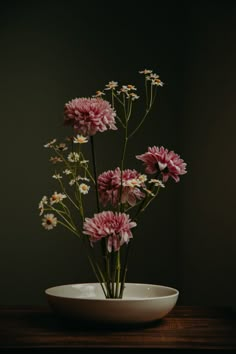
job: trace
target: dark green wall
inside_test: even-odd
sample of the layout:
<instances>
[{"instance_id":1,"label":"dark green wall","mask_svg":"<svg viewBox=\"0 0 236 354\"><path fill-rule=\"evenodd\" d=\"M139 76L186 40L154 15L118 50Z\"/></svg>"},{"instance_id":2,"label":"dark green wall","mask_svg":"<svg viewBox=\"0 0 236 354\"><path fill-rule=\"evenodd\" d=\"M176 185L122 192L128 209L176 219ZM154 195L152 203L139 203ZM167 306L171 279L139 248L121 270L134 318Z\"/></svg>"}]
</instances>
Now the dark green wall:
<instances>
[{"instance_id":1,"label":"dark green wall","mask_svg":"<svg viewBox=\"0 0 236 354\"><path fill-rule=\"evenodd\" d=\"M138 227L136 242L130 261L128 280L134 282L149 282L177 287L180 291L179 304L235 305L236 236L235 231L235 143L236 119L235 92L236 72L235 29L236 9L234 1L202 2L197 1L189 2L148 1L140 5L135 1L124 2L98 1L89 2L71 1L28 1L1 3L0 8L0 32L1 54L0 60L1 124L1 206L0 277L1 281L0 304L45 304L44 289L53 285L94 280L78 240L62 228L48 233L42 229L37 207L41 196L52 190L51 172L47 154L42 145L52 138L66 134L63 124L63 106L69 99L91 95L111 80L139 84L138 71L146 67L158 72L165 84L159 95L156 107L143 129L132 141L128 154L128 167L135 168L139 166L133 156L146 150L147 146L163 145L178 152L188 162L188 174L182 178L180 184L170 183L157 202L151 206ZM108 132L96 137L100 171L114 167L115 161L119 156L119 145L113 132Z\"/></svg>"}]
</instances>

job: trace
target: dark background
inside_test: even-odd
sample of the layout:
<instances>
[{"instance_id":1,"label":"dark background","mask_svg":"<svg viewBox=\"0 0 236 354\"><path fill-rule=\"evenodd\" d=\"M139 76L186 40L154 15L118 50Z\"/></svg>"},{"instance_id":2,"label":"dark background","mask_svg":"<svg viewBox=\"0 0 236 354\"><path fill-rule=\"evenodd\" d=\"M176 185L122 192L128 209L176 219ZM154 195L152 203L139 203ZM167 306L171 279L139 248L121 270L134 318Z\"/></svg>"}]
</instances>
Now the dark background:
<instances>
[{"instance_id":1,"label":"dark background","mask_svg":"<svg viewBox=\"0 0 236 354\"><path fill-rule=\"evenodd\" d=\"M0 9L1 77L0 81L1 91L1 215L0 270L0 304L46 304L44 290L51 286L76 282L94 281L78 239L60 227L49 233L42 229L37 207L41 197L54 189L47 152L42 146L54 137L66 135L63 125L63 104L74 97L91 96L98 89L102 89L108 81L114 80L124 84L131 83L140 86L139 70L149 68L158 73L165 84L159 91L157 104L142 130L133 139L128 150L127 167L140 169L141 165L134 159L134 155L142 153L150 146L162 145L179 153L188 164L188 174L182 177L180 183L171 182L144 216L138 228L128 274L128 281L152 283L173 286L180 290L179 304L206 305L235 305L236 236L235 231L235 162L236 100L235 93L236 71L235 33L236 1L148 1L143 2L131 1L114 2L101 0L88 2L76 1L18 1L1 2ZM96 146L99 163L99 171L116 167L120 151L119 141L113 131L96 136Z\"/></svg>"}]
</instances>

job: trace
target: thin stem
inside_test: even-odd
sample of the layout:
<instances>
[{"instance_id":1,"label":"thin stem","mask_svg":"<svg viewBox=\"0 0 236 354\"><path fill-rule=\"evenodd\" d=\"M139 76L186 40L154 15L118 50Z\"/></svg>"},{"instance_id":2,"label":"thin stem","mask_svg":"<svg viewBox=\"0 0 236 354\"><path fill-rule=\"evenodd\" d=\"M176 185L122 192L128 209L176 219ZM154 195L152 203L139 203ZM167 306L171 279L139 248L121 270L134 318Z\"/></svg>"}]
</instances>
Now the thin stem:
<instances>
[{"instance_id":1,"label":"thin stem","mask_svg":"<svg viewBox=\"0 0 236 354\"><path fill-rule=\"evenodd\" d=\"M145 86L146 100L146 107L148 110L148 101L149 99L148 94L147 79L145 76Z\"/></svg>"},{"instance_id":2,"label":"thin stem","mask_svg":"<svg viewBox=\"0 0 236 354\"><path fill-rule=\"evenodd\" d=\"M153 104L154 104L157 94L157 86L155 86L154 91Z\"/></svg>"},{"instance_id":3,"label":"thin stem","mask_svg":"<svg viewBox=\"0 0 236 354\"><path fill-rule=\"evenodd\" d=\"M128 122L131 116L132 110L132 101L133 103L132 98L129 103L129 108L128 113L127 120Z\"/></svg>"},{"instance_id":4,"label":"thin stem","mask_svg":"<svg viewBox=\"0 0 236 354\"><path fill-rule=\"evenodd\" d=\"M59 182L61 186L63 192L74 206L78 211L79 209L80 214L81 212L81 211L77 204L76 204L66 191L63 184L62 183L60 179L59 178Z\"/></svg>"},{"instance_id":5,"label":"thin stem","mask_svg":"<svg viewBox=\"0 0 236 354\"><path fill-rule=\"evenodd\" d=\"M127 124L127 117L126 104L126 100L125 93L123 93L123 105L125 118L126 126Z\"/></svg>"},{"instance_id":6,"label":"thin stem","mask_svg":"<svg viewBox=\"0 0 236 354\"><path fill-rule=\"evenodd\" d=\"M121 119L117 114L116 117L122 126L124 129L125 127L125 126Z\"/></svg>"},{"instance_id":7,"label":"thin stem","mask_svg":"<svg viewBox=\"0 0 236 354\"><path fill-rule=\"evenodd\" d=\"M114 96L121 105L124 106L124 102L122 102L118 96L114 93L113 94Z\"/></svg>"},{"instance_id":8,"label":"thin stem","mask_svg":"<svg viewBox=\"0 0 236 354\"><path fill-rule=\"evenodd\" d=\"M96 162L96 157L95 153L94 140L93 136L91 136L91 143L92 159L94 178L95 187L96 197L97 208L98 214L100 211L99 197L98 190L97 179ZM105 237L104 239L103 237L101 241L102 253L104 256L105 257L107 250ZM106 258L104 264L106 270Z\"/></svg>"},{"instance_id":9,"label":"thin stem","mask_svg":"<svg viewBox=\"0 0 236 354\"><path fill-rule=\"evenodd\" d=\"M125 100L123 103L120 99L115 93L113 89L112 92L112 107L115 108L115 105L114 98L123 106L124 110L125 108ZM124 129L125 127L125 125L121 118L117 115L116 116L116 117L122 126Z\"/></svg>"},{"instance_id":10,"label":"thin stem","mask_svg":"<svg viewBox=\"0 0 236 354\"><path fill-rule=\"evenodd\" d=\"M117 272L116 281L116 290L115 297L118 298L119 291L120 279L120 271L121 267L120 262L120 250L117 251L116 260L116 274Z\"/></svg>"},{"instance_id":11,"label":"thin stem","mask_svg":"<svg viewBox=\"0 0 236 354\"><path fill-rule=\"evenodd\" d=\"M113 110L114 108L114 91L112 88L111 92L112 106Z\"/></svg>"},{"instance_id":12,"label":"thin stem","mask_svg":"<svg viewBox=\"0 0 236 354\"><path fill-rule=\"evenodd\" d=\"M106 249L106 279L107 291L110 298L112 298L112 294L110 286L111 279L110 272L110 259L108 251Z\"/></svg>"},{"instance_id":13,"label":"thin stem","mask_svg":"<svg viewBox=\"0 0 236 354\"><path fill-rule=\"evenodd\" d=\"M84 221L85 217L84 216L83 204L82 195L80 191L79 192L79 188L77 188L78 190L79 199L80 207L80 211L82 220ZM76 187L79 187L78 183L76 181Z\"/></svg>"},{"instance_id":14,"label":"thin stem","mask_svg":"<svg viewBox=\"0 0 236 354\"><path fill-rule=\"evenodd\" d=\"M120 289L119 298L122 298L123 296L124 289L125 287L126 276L128 269L128 258L131 245L131 241L130 241L127 246L127 250L125 256L124 266L122 271L121 280L121 285Z\"/></svg>"},{"instance_id":15,"label":"thin stem","mask_svg":"<svg viewBox=\"0 0 236 354\"><path fill-rule=\"evenodd\" d=\"M112 248L111 257L111 268L112 280L111 278L112 283L112 287L111 292L112 292L112 296L113 298L115 294L114 290L116 289L114 289L116 274L116 268L114 262L115 262L114 251Z\"/></svg>"},{"instance_id":16,"label":"thin stem","mask_svg":"<svg viewBox=\"0 0 236 354\"><path fill-rule=\"evenodd\" d=\"M70 227L66 224L59 220L58 219L58 223L65 227L66 228L73 233L78 237L80 237L80 235Z\"/></svg>"},{"instance_id":17,"label":"thin stem","mask_svg":"<svg viewBox=\"0 0 236 354\"><path fill-rule=\"evenodd\" d=\"M75 231L76 232L77 232L77 228L71 224L73 224L73 220L72 223L66 219L64 215L63 217L63 212L62 212L59 210L51 206L50 205L50 209L57 213L67 224L70 229Z\"/></svg>"},{"instance_id":18,"label":"thin stem","mask_svg":"<svg viewBox=\"0 0 236 354\"><path fill-rule=\"evenodd\" d=\"M100 212L99 196L98 193L97 179L96 162L95 150L94 143L94 139L92 135L91 138L91 143L92 159L93 169L94 177L95 187L96 195L97 211Z\"/></svg>"},{"instance_id":19,"label":"thin stem","mask_svg":"<svg viewBox=\"0 0 236 354\"><path fill-rule=\"evenodd\" d=\"M150 203L156 198L159 192L161 187L158 187L157 191L153 197L149 199L149 200L140 211L140 213L145 211L145 210Z\"/></svg>"},{"instance_id":20,"label":"thin stem","mask_svg":"<svg viewBox=\"0 0 236 354\"><path fill-rule=\"evenodd\" d=\"M101 286L105 297L107 297L107 296L103 283L103 279L104 279L99 267L96 263L96 265L98 269L98 272L97 272L93 262L90 256L88 254L88 258L92 269L97 279ZM100 276L102 279L99 278L99 274Z\"/></svg>"},{"instance_id":21,"label":"thin stem","mask_svg":"<svg viewBox=\"0 0 236 354\"><path fill-rule=\"evenodd\" d=\"M138 216L143 212L144 212L147 207L157 196L158 195L161 188L159 185L154 195L150 198L149 199L149 195L146 195L146 196L140 206L139 209L138 209L134 219L137 220ZM152 193L152 190L151 191Z\"/></svg>"},{"instance_id":22,"label":"thin stem","mask_svg":"<svg viewBox=\"0 0 236 354\"><path fill-rule=\"evenodd\" d=\"M94 184L95 184L95 181L91 173L86 165L84 166L82 166L88 174L88 175ZM82 152L80 152L81 155L83 160L85 160L84 156Z\"/></svg>"},{"instance_id":23,"label":"thin stem","mask_svg":"<svg viewBox=\"0 0 236 354\"><path fill-rule=\"evenodd\" d=\"M154 103L155 97L156 99L156 94L157 90L155 88L154 95L154 99L153 96L153 87L151 84L150 95L150 101L148 105L148 95L147 82L145 82L147 102L147 106L146 111L143 117L140 122L134 130L129 134L128 138L130 138L137 132L144 122L152 107Z\"/></svg>"},{"instance_id":24,"label":"thin stem","mask_svg":"<svg viewBox=\"0 0 236 354\"><path fill-rule=\"evenodd\" d=\"M150 109L153 103L153 86L151 83L150 88L150 98L149 109Z\"/></svg>"},{"instance_id":25,"label":"thin stem","mask_svg":"<svg viewBox=\"0 0 236 354\"><path fill-rule=\"evenodd\" d=\"M147 116L150 111L150 109L149 107L146 111L146 112L138 125L129 135L128 138L131 138L139 129L145 120Z\"/></svg>"},{"instance_id":26,"label":"thin stem","mask_svg":"<svg viewBox=\"0 0 236 354\"><path fill-rule=\"evenodd\" d=\"M105 279L103 274L98 263L95 258L94 254L93 254L91 245L88 240L89 239L82 237L83 245L85 247L90 264L93 271L102 288L105 297L107 297L107 295L104 289Z\"/></svg>"},{"instance_id":27,"label":"thin stem","mask_svg":"<svg viewBox=\"0 0 236 354\"><path fill-rule=\"evenodd\" d=\"M62 153L60 153L53 145L52 147L54 151L63 161L65 165L69 170L71 167L70 165L64 157Z\"/></svg>"},{"instance_id":28,"label":"thin stem","mask_svg":"<svg viewBox=\"0 0 236 354\"><path fill-rule=\"evenodd\" d=\"M72 224L76 230L76 226L72 218L71 213L69 209L66 205L67 204L65 204L62 202L59 203L62 205L62 206L64 210L64 213L68 216L69 216L70 219Z\"/></svg>"},{"instance_id":29,"label":"thin stem","mask_svg":"<svg viewBox=\"0 0 236 354\"><path fill-rule=\"evenodd\" d=\"M121 174L121 184L120 188L119 205L119 211L121 208L122 200L123 184L123 174L125 159L126 152L128 139L127 132L128 134L128 124L126 121L125 132L124 143L123 148L121 164L120 172Z\"/></svg>"}]
</instances>

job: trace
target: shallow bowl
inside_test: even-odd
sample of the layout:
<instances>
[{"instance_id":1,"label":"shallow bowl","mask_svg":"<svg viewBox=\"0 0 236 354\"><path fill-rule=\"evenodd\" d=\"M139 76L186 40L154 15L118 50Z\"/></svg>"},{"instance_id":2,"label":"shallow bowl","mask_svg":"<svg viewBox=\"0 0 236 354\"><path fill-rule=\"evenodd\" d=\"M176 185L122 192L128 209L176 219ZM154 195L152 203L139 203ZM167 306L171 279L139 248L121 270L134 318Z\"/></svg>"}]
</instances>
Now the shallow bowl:
<instances>
[{"instance_id":1,"label":"shallow bowl","mask_svg":"<svg viewBox=\"0 0 236 354\"><path fill-rule=\"evenodd\" d=\"M152 322L160 319L167 315L174 307L177 301L180 292L174 288L160 285L148 284L126 283L124 294L122 299L105 299L101 287L100 283L84 283L82 284L71 284L52 287L45 290L48 302L52 310L60 316L79 321L83 323L120 324L136 324Z\"/></svg>"}]
</instances>

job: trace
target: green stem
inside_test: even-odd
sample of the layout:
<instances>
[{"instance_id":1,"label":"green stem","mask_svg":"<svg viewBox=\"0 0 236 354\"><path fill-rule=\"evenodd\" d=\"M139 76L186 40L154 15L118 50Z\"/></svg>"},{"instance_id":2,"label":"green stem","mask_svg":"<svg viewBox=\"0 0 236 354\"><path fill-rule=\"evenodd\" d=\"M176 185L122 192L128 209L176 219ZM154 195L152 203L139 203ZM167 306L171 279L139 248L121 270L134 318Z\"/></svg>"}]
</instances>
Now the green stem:
<instances>
[{"instance_id":1,"label":"green stem","mask_svg":"<svg viewBox=\"0 0 236 354\"><path fill-rule=\"evenodd\" d=\"M153 102L152 104L154 104L157 94L157 86L155 86L154 91L154 95L152 103Z\"/></svg>"},{"instance_id":2,"label":"green stem","mask_svg":"<svg viewBox=\"0 0 236 354\"><path fill-rule=\"evenodd\" d=\"M84 236L82 239L83 243L82 243L85 248L89 262L94 274L101 286L105 297L107 297L107 293L106 295L104 284L105 284L105 279L103 274L98 263L95 258L95 255L93 254L91 245L89 242L88 238L84 238Z\"/></svg>"},{"instance_id":3,"label":"green stem","mask_svg":"<svg viewBox=\"0 0 236 354\"><path fill-rule=\"evenodd\" d=\"M122 298L123 296L123 294L125 286L126 276L128 269L128 258L131 245L131 241L130 240L127 246L126 254L125 255L124 266L122 271L121 280L121 285L120 289L119 298Z\"/></svg>"},{"instance_id":4,"label":"green stem","mask_svg":"<svg viewBox=\"0 0 236 354\"><path fill-rule=\"evenodd\" d=\"M114 110L114 90L111 90L111 95L112 103L112 107Z\"/></svg>"},{"instance_id":5,"label":"green stem","mask_svg":"<svg viewBox=\"0 0 236 354\"><path fill-rule=\"evenodd\" d=\"M117 114L116 117L122 126L124 129L125 127L125 126L121 119Z\"/></svg>"},{"instance_id":6,"label":"green stem","mask_svg":"<svg viewBox=\"0 0 236 354\"><path fill-rule=\"evenodd\" d=\"M61 186L63 192L74 206L78 211L79 209L79 212L81 212L80 208L78 206L69 195L66 191L63 184L62 183L60 179L59 178L59 182Z\"/></svg>"},{"instance_id":7,"label":"green stem","mask_svg":"<svg viewBox=\"0 0 236 354\"><path fill-rule=\"evenodd\" d=\"M125 133L123 149L122 156L120 172L121 174L121 184L120 188L119 205L119 210L121 210L122 199L123 183L123 174L125 159L126 152L128 139L127 133L128 129L128 125L126 121Z\"/></svg>"},{"instance_id":8,"label":"green stem","mask_svg":"<svg viewBox=\"0 0 236 354\"><path fill-rule=\"evenodd\" d=\"M132 110L132 102L133 102L131 98L129 105L129 108L128 113L127 120L128 122L131 116Z\"/></svg>"},{"instance_id":9,"label":"green stem","mask_svg":"<svg viewBox=\"0 0 236 354\"><path fill-rule=\"evenodd\" d=\"M96 196L97 210L99 214L100 211L99 197L98 192L97 179L96 162L95 150L94 143L94 139L92 135L91 138L91 144L92 158L93 170L95 186Z\"/></svg>"},{"instance_id":10,"label":"green stem","mask_svg":"<svg viewBox=\"0 0 236 354\"><path fill-rule=\"evenodd\" d=\"M74 232L78 232L77 231L76 227L73 226L73 221L71 221L71 222L67 220L67 217L66 219L64 215L63 217L63 212L62 212L59 210L51 206L50 205L50 209L57 213L67 224L69 228L70 226L71 230L74 230Z\"/></svg>"},{"instance_id":11,"label":"green stem","mask_svg":"<svg viewBox=\"0 0 236 354\"><path fill-rule=\"evenodd\" d=\"M75 229L76 229L76 226L72 218L71 213L69 209L66 205L67 204L65 204L62 202L60 202L60 203L64 209L65 210L64 213L70 218L71 222Z\"/></svg>"},{"instance_id":12,"label":"green stem","mask_svg":"<svg viewBox=\"0 0 236 354\"><path fill-rule=\"evenodd\" d=\"M73 233L78 237L80 237L80 235L66 224L59 220L58 219L58 223L65 227L66 228Z\"/></svg>"},{"instance_id":13,"label":"green stem","mask_svg":"<svg viewBox=\"0 0 236 354\"><path fill-rule=\"evenodd\" d=\"M158 186L157 190L154 195L155 196L149 197L147 194L140 206L139 209L138 209L136 214L134 220L137 220L138 216L142 213L144 212L147 207L157 196L161 188L162 187ZM151 191L151 193L153 189L152 187Z\"/></svg>"},{"instance_id":14,"label":"green stem","mask_svg":"<svg viewBox=\"0 0 236 354\"><path fill-rule=\"evenodd\" d=\"M148 101L149 99L148 94L147 79L145 76L145 86L146 100L146 109L148 109Z\"/></svg>"},{"instance_id":15,"label":"green stem","mask_svg":"<svg viewBox=\"0 0 236 354\"><path fill-rule=\"evenodd\" d=\"M118 96L114 93L113 94L114 96L121 105L124 106L124 102L121 101Z\"/></svg>"},{"instance_id":16,"label":"green stem","mask_svg":"<svg viewBox=\"0 0 236 354\"><path fill-rule=\"evenodd\" d=\"M115 298L118 298L119 291L120 279L120 271L121 267L120 262L120 250L117 251L116 260L116 275L117 273L116 278L116 289Z\"/></svg>"},{"instance_id":17,"label":"green stem","mask_svg":"<svg viewBox=\"0 0 236 354\"><path fill-rule=\"evenodd\" d=\"M146 112L138 125L129 135L128 138L130 138L137 132L144 122L146 118L150 111L150 108L146 110Z\"/></svg>"},{"instance_id":18,"label":"green stem","mask_svg":"<svg viewBox=\"0 0 236 354\"><path fill-rule=\"evenodd\" d=\"M110 259L108 251L106 249L106 258L105 256L106 260L106 282L108 297L111 298L112 298L112 292L110 286L111 281L110 270Z\"/></svg>"},{"instance_id":19,"label":"green stem","mask_svg":"<svg viewBox=\"0 0 236 354\"><path fill-rule=\"evenodd\" d=\"M147 105L146 111L143 117L137 127L129 134L128 138L130 138L137 132L144 122L152 107L154 103L155 97L156 99L156 94L157 90L155 88L154 97L153 99L153 87L151 84L150 95L150 101L148 105L148 94L147 83L147 79L145 82L146 91Z\"/></svg>"},{"instance_id":20,"label":"green stem","mask_svg":"<svg viewBox=\"0 0 236 354\"><path fill-rule=\"evenodd\" d=\"M112 297L116 296L115 295L115 288L116 272L115 257L115 253L113 249L112 248L111 257L111 270L112 280L111 278L112 282L112 288L111 293L112 291Z\"/></svg>"},{"instance_id":21,"label":"green stem","mask_svg":"<svg viewBox=\"0 0 236 354\"><path fill-rule=\"evenodd\" d=\"M91 136L91 144L92 158L93 170L95 186L96 196L97 210L99 214L100 211L99 197L98 190L97 180L96 161L96 157L95 153L94 140L93 136ZM106 270L107 268L107 259L106 261L107 250L106 239L104 238L102 238L101 243L102 254L104 258L104 266ZM109 297L110 295L110 288L108 285L110 284L107 284L107 289Z\"/></svg>"},{"instance_id":22,"label":"green stem","mask_svg":"<svg viewBox=\"0 0 236 354\"><path fill-rule=\"evenodd\" d=\"M150 98L149 109L150 109L153 103L153 86L151 83L150 88Z\"/></svg>"},{"instance_id":23,"label":"green stem","mask_svg":"<svg viewBox=\"0 0 236 354\"><path fill-rule=\"evenodd\" d=\"M90 256L88 254L88 258L92 269L95 275L95 276L100 284L101 286L105 297L107 297L107 295L103 284L104 280L102 272L101 272L99 267L96 263L96 265L98 269L98 273L93 262ZM99 277L100 274L101 280Z\"/></svg>"},{"instance_id":24,"label":"green stem","mask_svg":"<svg viewBox=\"0 0 236 354\"><path fill-rule=\"evenodd\" d=\"M124 92L123 95L123 105L125 120L127 126L127 117L126 102L126 96Z\"/></svg>"},{"instance_id":25,"label":"green stem","mask_svg":"<svg viewBox=\"0 0 236 354\"><path fill-rule=\"evenodd\" d=\"M91 179L94 184L95 184L95 181L92 175L87 166L83 166L83 167L88 174L89 178ZM82 152L80 152L81 155L83 160L85 160L84 156Z\"/></svg>"},{"instance_id":26,"label":"green stem","mask_svg":"<svg viewBox=\"0 0 236 354\"><path fill-rule=\"evenodd\" d=\"M159 186L154 196L149 199L149 200L140 211L140 213L145 211L145 210L148 206L157 196L159 192L161 187Z\"/></svg>"}]
</instances>

